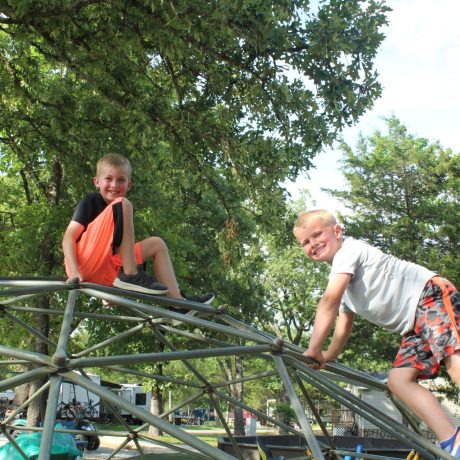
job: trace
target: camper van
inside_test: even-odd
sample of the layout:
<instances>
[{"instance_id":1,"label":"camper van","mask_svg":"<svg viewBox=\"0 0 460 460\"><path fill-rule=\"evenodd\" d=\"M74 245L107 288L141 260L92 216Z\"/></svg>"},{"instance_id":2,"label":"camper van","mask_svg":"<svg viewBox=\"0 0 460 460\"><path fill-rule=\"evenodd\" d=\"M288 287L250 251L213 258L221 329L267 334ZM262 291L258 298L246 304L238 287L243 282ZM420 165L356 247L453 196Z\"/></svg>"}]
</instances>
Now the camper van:
<instances>
[{"instance_id":1,"label":"camper van","mask_svg":"<svg viewBox=\"0 0 460 460\"><path fill-rule=\"evenodd\" d=\"M151 393L145 391L141 385L135 384L120 384L120 389L116 390L120 397L125 400L129 402L135 406L143 409L150 412L151 397ZM127 420L135 422L135 418L131 414L126 411L122 409L120 413Z\"/></svg>"}]
</instances>

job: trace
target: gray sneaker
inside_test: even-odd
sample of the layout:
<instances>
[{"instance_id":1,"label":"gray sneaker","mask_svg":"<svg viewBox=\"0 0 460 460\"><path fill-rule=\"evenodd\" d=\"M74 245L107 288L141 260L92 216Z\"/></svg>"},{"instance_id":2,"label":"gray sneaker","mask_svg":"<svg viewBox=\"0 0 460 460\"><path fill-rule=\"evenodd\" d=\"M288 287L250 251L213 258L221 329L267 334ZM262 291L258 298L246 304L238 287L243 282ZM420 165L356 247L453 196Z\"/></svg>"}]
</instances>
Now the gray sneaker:
<instances>
[{"instance_id":1,"label":"gray sneaker","mask_svg":"<svg viewBox=\"0 0 460 460\"><path fill-rule=\"evenodd\" d=\"M210 304L215 298L215 295L212 293L206 293L208 294L193 296L184 296L185 300L195 302L206 304Z\"/></svg>"},{"instance_id":2,"label":"gray sneaker","mask_svg":"<svg viewBox=\"0 0 460 460\"><path fill-rule=\"evenodd\" d=\"M124 274L123 269L120 269L118 276L113 282L113 286L119 288L148 294L159 295L165 294L168 290L166 286L159 283L152 277L148 275L144 270L140 270L134 275L128 275Z\"/></svg>"}]
</instances>

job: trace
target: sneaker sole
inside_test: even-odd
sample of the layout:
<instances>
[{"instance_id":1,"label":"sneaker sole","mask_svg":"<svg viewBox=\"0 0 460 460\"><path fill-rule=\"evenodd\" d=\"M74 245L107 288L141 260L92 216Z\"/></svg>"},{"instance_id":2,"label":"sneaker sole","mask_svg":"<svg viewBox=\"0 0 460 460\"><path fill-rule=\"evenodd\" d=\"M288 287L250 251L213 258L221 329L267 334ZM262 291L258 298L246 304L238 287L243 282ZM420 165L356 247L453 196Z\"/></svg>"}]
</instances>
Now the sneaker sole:
<instances>
[{"instance_id":1,"label":"sneaker sole","mask_svg":"<svg viewBox=\"0 0 460 460\"><path fill-rule=\"evenodd\" d=\"M210 304L215 298L214 294L212 297L205 302L201 302L195 301L190 299L190 300L185 298L184 300L195 303L208 304Z\"/></svg>"},{"instance_id":2,"label":"sneaker sole","mask_svg":"<svg viewBox=\"0 0 460 460\"><path fill-rule=\"evenodd\" d=\"M118 288L127 290L137 292L155 295L162 295L167 293L168 291L167 289L165 290L152 289L141 286L136 285L129 283L124 282L116 278L113 283L113 286Z\"/></svg>"},{"instance_id":3,"label":"sneaker sole","mask_svg":"<svg viewBox=\"0 0 460 460\"><path fill-rule=\"evenodd\" d=\"M189 310L188 312L184 313L183 312L183 316L194 317L197 313L197 311L193 310ZM173 326L176 326L184 322L180 320L173 320L172 323Z\"/></svg>"},{"instance_id":4,"label":"sneaker sole","mask_svg":"<svg viewBox=\"0 0 460 460\"><path fill-rule=\"evenodd\" d=\"M208 304L209 304L214 301L215 297L214 295L207 301L203 303Z\"/></svg>"}]
</instances>

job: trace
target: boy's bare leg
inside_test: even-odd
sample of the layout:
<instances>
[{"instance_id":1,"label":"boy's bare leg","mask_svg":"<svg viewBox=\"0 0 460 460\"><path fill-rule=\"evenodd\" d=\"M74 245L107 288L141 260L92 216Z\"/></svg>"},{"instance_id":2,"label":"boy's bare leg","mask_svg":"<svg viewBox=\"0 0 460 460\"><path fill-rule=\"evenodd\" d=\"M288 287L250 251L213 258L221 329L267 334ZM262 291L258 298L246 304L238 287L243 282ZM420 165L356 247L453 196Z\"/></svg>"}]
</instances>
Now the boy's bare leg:
<instances>
[{"instance_id":1,"label":"boy's bare leg","mask_svg":"<svg viewBox=\"0 0 460 460\"><path fill-rule=\"evenodd\" d=\"M134 250L134 235L133 212L133 208L131 202L126 199L122 199L123 225L123 238L119 250L123 265L123 272L128 275L133 275L137 273L137 263Z\"/></svg>"},{"instance_id":2,"label":"boy's bare leg","mask_svg":"<svg viewBox=\"0 0 460 460\"><path fill-rule=\"evenodd\" d=\"M181 299L183 298L180 292L177 282L173 266L170 258L168 249L165 242L160 237L150 237L140 242L144 261L152 257L153 263L153 270L159 282L165 285L168 289L167 296L174 298Z\"/></svg>"},{"instance_id":3,"label":"boy's bare leg","mask_svg":"<svg viewBox=\"0 0 460 460\"><path fill-rule=\"evenodd\" d=\"M454 354L446 358L445 361L446 368L453 382L454 381L460 388L460 350L457 350Z\"/></svg>"},{"instance_id":4,"label":"boy's bare leg","mask_svg":"<svg viewBox=\"0 0 460 460\"><path fill-rule=\"evenodd\" d=\"M456 428L453 424L437 399L430 391L417 383L418 370L414 368L393 368L390 372L388 380L388 386L391 392L395 394L400 399L422 420L423 420L436 436L439 441L449 439L455 432Z\"/></svg>"}]
</instances>

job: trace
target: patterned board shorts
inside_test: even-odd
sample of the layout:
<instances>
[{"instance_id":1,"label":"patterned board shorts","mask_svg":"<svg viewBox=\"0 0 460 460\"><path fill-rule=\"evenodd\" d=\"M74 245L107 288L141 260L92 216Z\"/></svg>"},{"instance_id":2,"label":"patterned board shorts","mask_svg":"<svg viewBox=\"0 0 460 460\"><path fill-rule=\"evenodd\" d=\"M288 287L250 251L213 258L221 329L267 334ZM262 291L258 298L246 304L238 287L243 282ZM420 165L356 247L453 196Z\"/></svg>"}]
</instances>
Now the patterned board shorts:
<instances>
[{"instance_id":1,"label":"patterned board shorts","mask_svg":"<svg viewBox=\"0 0 460 460\"><path fill-rule=\"evenodd\" d=\"M432 279L428 281L422 293L416 311L414 329L404 336L397 356L393 364L394 368L403 368L408 367L420 369L419 379L433 378L437 376L442 361L460 348L460 340L449 316L446 304L450 302L452 306L454 320L458 331L460 323L460 299L458 291L452 283L440 277L436 277L436 280ZM447 296L446 301L443 299L443 295Z\"/></svg>"}]
</instances>

